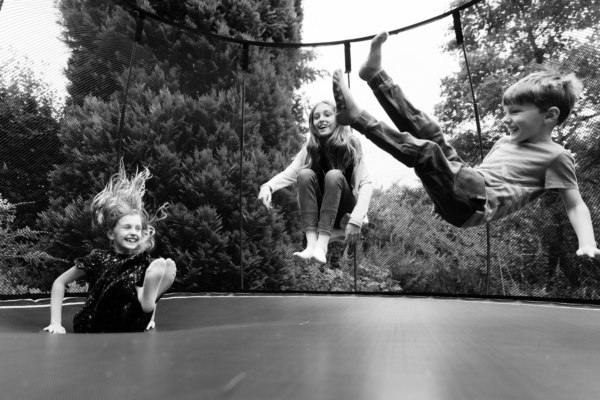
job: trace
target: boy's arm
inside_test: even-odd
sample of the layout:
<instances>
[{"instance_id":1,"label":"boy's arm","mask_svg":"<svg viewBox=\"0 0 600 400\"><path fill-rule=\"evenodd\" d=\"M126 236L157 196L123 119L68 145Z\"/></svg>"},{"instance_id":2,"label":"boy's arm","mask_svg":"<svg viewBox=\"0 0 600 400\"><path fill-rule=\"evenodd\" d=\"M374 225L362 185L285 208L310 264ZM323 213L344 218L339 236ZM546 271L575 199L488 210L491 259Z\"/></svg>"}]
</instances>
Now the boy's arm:
<instances>
[{"instance_id":1,"label":"boy's arm","mask_svg":"<svg viewBox=\"0 0 600 400\"><path fill-rule=\"evenodd\" d=\"M596 243L589 209L583 200L578 189L560 189L559 191L567 212L568 217L574 229L578 239L579 245L577 252L577 256L587 256L593 258L600 259L600 251L597 247Z\"/></svg>"},{"instance_id":2,"label":"boy's arm","mask_svg":"<svg viewBox=\"0 0 600 400\"><path fill-rule=\"evenodd\" d=\"M70 283L85 276L85 272L82 270L74 266L59 276L53 283L51 294L51 318L50 325L43 329L51 333L65 333L65 329L62 325L62 305L66 286Z\"/></svg>"}]
</instances>

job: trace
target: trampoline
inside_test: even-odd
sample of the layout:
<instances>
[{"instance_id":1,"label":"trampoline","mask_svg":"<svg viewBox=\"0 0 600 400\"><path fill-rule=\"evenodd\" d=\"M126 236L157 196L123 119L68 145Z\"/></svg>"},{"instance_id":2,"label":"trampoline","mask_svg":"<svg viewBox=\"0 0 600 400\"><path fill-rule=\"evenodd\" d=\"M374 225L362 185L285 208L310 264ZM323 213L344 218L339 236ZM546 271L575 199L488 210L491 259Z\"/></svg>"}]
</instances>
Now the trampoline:
<instances>
[{"instance_id":1,"label":"trampoline","mask_svg":"<svg viewBox=\"0 0 600 400\"><path fill-rule=\"evenodd\" d=\"M147 333L51 335L41 331L49 319L48 300L4 301L0 306L1 379L3 399L272 399L600 399L600 345L600 309L596 307L531 302L453 299L445 298L356 295L285 295L211 294L193 295L171 294L158 304L156 329ZM71 321L83 298L65 299L63 318L67 332L72 332Z\"/></svg>"}]
</instances>

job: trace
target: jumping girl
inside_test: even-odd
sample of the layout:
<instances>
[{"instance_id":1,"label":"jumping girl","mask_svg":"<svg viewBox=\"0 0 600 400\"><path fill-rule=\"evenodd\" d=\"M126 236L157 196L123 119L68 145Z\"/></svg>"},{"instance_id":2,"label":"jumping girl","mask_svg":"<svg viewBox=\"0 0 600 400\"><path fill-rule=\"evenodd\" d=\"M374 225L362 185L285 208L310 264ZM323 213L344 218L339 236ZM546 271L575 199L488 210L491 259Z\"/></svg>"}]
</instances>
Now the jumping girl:
<instances>
[{"instance_id":1,"label":"jumping girl","mask_svg":"<svg viewBox=\"0 0 600 400\"><path fill-rule=\"evenodd\" d=\"M307 247L303 251L294 253L293 258L298 261L308 261L322 264L326 263L327 246L333 229L345 226L345 243L353 243L359 239L362 224L367 221L367 213L372 192L372 183L365 165L360 143L348 127L338 125L335 119L336 109L331 101L321 101L312 108L309 117L309 125L310 135L306 143L289 166L283 171L261 186L258 198L267 208L271 208L272 193L297 182L298 186L298 198L301 215L301 224L307 240Z\"/></svg>"},{"instance_id":2,"label":"jumping girl","mask_svg":"<svg viewBox=\"0 0 600 400\"><path fill-rule=\"evenodd\" d=\"M151 177L147 167L129 180L122 164L119 173L114 175L103 191L96 195L92 202L93 224L110 239L111 250L94 249L89 255L75 260L75 265L57 278L53 285L51 295L51 323L43 330L53 333L65 333L65 329L62 325L62 306L66 285L85 276L89 284L88 297L85 303L75 316L73 322L73 328L76 333L109 332L141 332L154 327L154 315L156 304L161 296L173 283L176 273L175 263L170 259L159 258L152 261L147 252L154 247L154 229L150 224L159 219L158 214L164 215L164 205L152 219L145 210L142 198L145 192L145 181Z\"/></svg>"}]
</instances>

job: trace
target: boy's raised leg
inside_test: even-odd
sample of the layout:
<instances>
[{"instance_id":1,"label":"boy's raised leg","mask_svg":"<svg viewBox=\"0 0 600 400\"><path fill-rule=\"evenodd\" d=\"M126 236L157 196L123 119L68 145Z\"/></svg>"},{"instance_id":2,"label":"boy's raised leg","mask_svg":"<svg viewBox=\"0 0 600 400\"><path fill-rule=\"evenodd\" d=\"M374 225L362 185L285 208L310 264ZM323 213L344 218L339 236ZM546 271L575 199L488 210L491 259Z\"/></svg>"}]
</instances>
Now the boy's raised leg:
<instances>
[{"instance_id":1,"label":"boy's raised leg","mask_svg":"<svg viewBox=\"0 0 600 400\"><path fill-rule=\"evenodd\" d=\"M350 91L344 81L342 71L338 69L333 73L333 90L336 107L336 121L341 125L351 125L354 120L358 117L361 111L354 100Z\"/></svg>"},{"instance_id":2,"label":"boy's raised leg","mask_svg":"<svg viewBox=\"0 0 600 400\"><path fill-rule=\"evenodd\" d=\"M369 81L373 77L382 70L382 53L381 48L384 42L388 39L389 35L387 32L381 32L372 39L371 44L370 51L365 62L361 66L358 74L361 79L365 81Z\"/></svg>"}]
</instances>

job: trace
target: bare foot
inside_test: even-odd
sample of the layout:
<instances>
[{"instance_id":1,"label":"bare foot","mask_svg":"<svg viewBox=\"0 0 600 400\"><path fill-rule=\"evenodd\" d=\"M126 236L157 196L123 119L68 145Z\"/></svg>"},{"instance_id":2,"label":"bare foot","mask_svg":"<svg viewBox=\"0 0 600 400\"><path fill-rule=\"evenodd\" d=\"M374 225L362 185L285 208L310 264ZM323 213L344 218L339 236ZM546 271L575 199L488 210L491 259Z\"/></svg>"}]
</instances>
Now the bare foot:
<instances>
[{"instance_id":1,"label":"bare foot","mask_svg":"<svg viewBox=\"0 0 600 400\"><path fill-rule=\"evenodd\" d=\"M383 44L387 39L389 35L387 32L381 32L372 39L371 44L370 51L365 62L361 66L359 73L359 77L365 81L368 81L376 75L382 68L382 55L381 48Z\"/></svg>"},{"instance_id":2,"label":"bare foot","mask_svg":"<svg viewBox=\"0 0 600 400\"><path fill-rule=\"evenodd\" d=\"M326 257L327 247L324 248L320 246L317 246L314 251L311 257L310 258L310 262L316 263L322 265L322 264L326 264L327 260Z\"/></svg>"},{"instance_id":3,"label":"bare foot","mask_svg":"<svg viewBox=\"0 0 600 400\"><path fill-rule=\"evenodd\" d=\"M165 273L166 264L164 258L158 258L151 263L146 270L143 286L139 292L138 290L138 298L143 311L147 313L153 311L161 282Z\"/></svg>"},{"instance_id":4,"label":"bare foot","mask_svg":"<svg viewBox=\"0 0 600 400\"><path fill-rule=\"evenodd\" d=\"M313 248L307 248L301 252L294 252L293 255L293 259L296 261L308 262L310 259L313 252Z\"/></svg>"},{"instance_id":5,"label":"bare foot","mask_svg":"<svg viewBox=\"0 0 600 400\"><path fill-rule=\"evenodd\" d=\"M171 259L169 258L165 260L165 271L162 279L159 286L158 290L157 297L164 293L170 288L174 281L176 276L176 263Z\"/></svg>"},{"instance_id":6,"label":"bare foot","mask_svg":"<svg viewBox=\"0 0 600 400\"><path fill-rule=\"evenodd\" d=\"M357 106L348 87L346 85L344 81L342 71L338 69L333 73L333 91L336 104L336 121L341 125L349 125L360 115L360 110Z\"/></svg>"}]
</instances>

